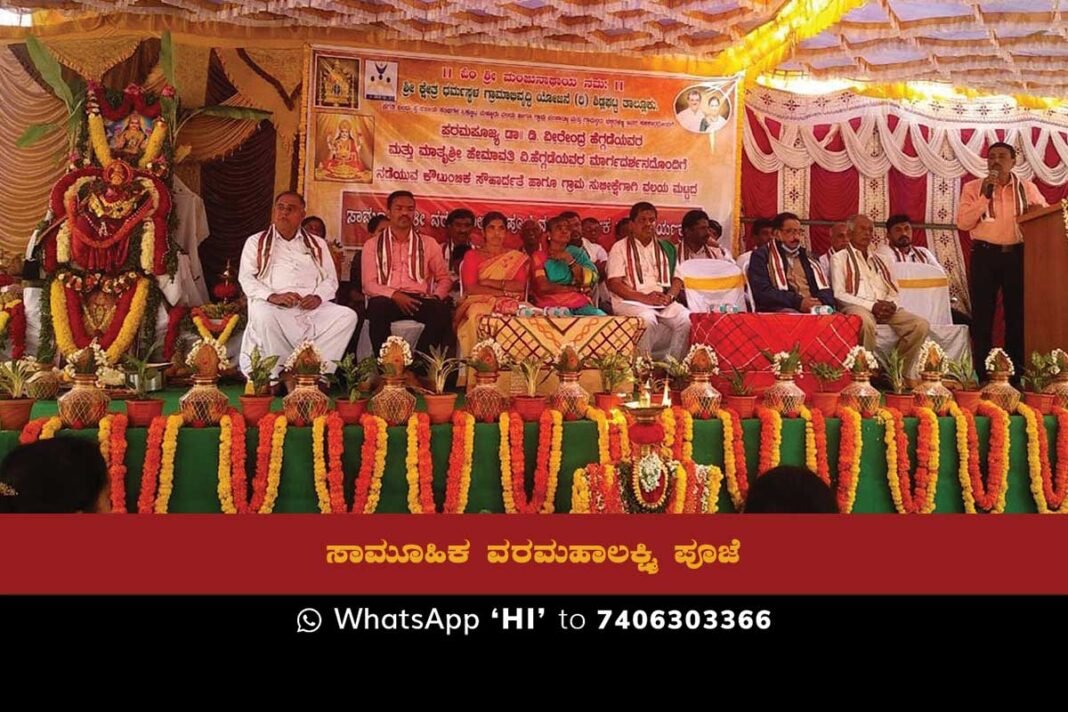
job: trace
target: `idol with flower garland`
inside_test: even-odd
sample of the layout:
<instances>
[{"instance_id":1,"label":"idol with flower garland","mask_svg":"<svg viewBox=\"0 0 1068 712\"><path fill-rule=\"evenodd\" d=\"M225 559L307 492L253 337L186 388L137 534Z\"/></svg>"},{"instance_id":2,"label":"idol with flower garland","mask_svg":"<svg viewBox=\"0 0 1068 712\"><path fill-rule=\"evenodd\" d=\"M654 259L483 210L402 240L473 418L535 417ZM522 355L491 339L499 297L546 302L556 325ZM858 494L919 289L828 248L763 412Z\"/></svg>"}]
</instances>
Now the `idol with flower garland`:
<instances>
[{"instance_id":1,"label":"idol with flower garland","mask_svg":"<svg viewBox=\"0 0 1068 712\"><path fill-rule=\"evenodd\" d=\"M466 408L480 423L496 423L500 413L508 407L508 398L498 390L497 384L499 371L507 365L507 358L499 344L494 339L488 339L475 344L470 355L466 360L467 365L476 371L476 385L467 393Z\"/></svg>"},{"instance_id":2,"label":"idol with flower garland","mask_svg":"<svg viewBox=\"0 0 1068 712\"><path fill-rule=\"evenodd\" d=\"M405 424L415 410L416 398L405 387L405 375L407 367L413 364L411 349L406 340L398 336L389 336L381 347L378 360L384 383L381 389L370 399L368 407L371 413L380 417L392 426Z\"/></svg>"},{"instance_id":3,"label":"idol with flower garland","mask_svg":"<svg viewBox=\"0 0 1068 712\"><path fill-rule=\"evenodd\" d=\"M96 426L107 412L110 399L106 392L98 385L98 372L108 364L106 354L94 340L85 348L74 351L67 359L64 374L74 381L73 388L58 399L59 416L66 427L77 429Z\"/></svg>"},{"instance_id":4,"label":"idol with flower garland","mask_svg":"<svg viewBox=\"0 0 1068 712\"><path fill-rule=\"evenodd\" d=\"M718 360L714 350L709 346L701 344L694 344L683 362L691 375L691 384L681 392L681 406L697 419L709 419L715 417L720 407L722 396L719 391L712 386L710 381L711 377L719 373Z\"/></svg>"},{"instance_id":5,"label":"idol with flower garland","mask_svg":"<svg viewBox=\"0 0 1068 712\"><path fill-rule=\"evenodd\" d=\"M766 390L763 397L763 405L768 408L788 417L796 416L805 402L805 392L793 382L795 377L801 375L803 371L800 359L800 346L796 344L790 352L780 352L773 355L765 351L761 351L771 364L773 373L776 377L776 383Z\"/></svg>"},{"instance_id":6,"label":"idol with flower garland","mask_svg":"<svg viewBox=\"0 0 1068 712\"><path fill-rule=\"evenodd\" d=\"M987 372L990 377L990 381L981 391L981 399L990 401L1010 413L1015 413L1022 394L1009 383L1009 379L1014 373L1014 366L1012 361L1004 350L1000 348L994 348L989 353L984 364Z\"/></svg>"},{"instance_id":7,"label":"idol with flower garland","mask_svg":"<svg viewBox=\"0 0 1068 712\"><path fill-rule=\"evenodd\" d=\"M99 84L89 83L85 100L88 146L75 146L69 171L52 189L47 219L34 234L33 251L48 277L41 318L43 344L54 344L65 358L97 341L110 364L117 364L140 332L151 343L161 293L155 278L174 272L178 252L169 234L172 203L168 154L173 148L161 98L133 85L120 94L110 94Z\"/></svg>"},{"instance_id":8,"label":"idol with flower garland","mask_svg":"<svg viewBox=\"0 0 1068 712\"><path fill-rule=\"evenodd\" d=\"M197 428L217 424L227 412L230 400L218 388L216 383L221 372L229 367L226 351L218 342L212 339L203 339L195 342L188 353L187 364L193 371L193 387L180 398L179 405L185 424Z\"/></svg>"},{"instance_id":9,"label":"idol with flower garland","mask_svg":"<svg viewBox=\"0 0 1068 712\"><path fill-rule=\"evenodd\" d=\"M330 400L319 388L319 384L326 371L327 365L317 347L313 342L306 340L299 344L284 365L284 372L295 376L295 388L283 398L283 409L288 422L297 427L310 426L315 418L325 415L330 409Z\"/></svg>"},{"instance_id":10,"label":"idol with flower garland","mask_svg":"<svg viewBox=\"0 0 1068 712\"><path fill-rule=\"evenodd\" d=\"M575 346L570 343L565 343L561 348L555 364L560 379L560 383L556 391L549 397L549 407L560 411L565 420L578 420L584 417L589 406L591 396L579 383L582 367L582 361Z\"/></svg>"},{"instance_id":11,"label":"idol with flower garland","mask_svg":"<svg viewBox=\"0 0 1068 712\"><path fill-rule=\"evenodd\" d=\"M841 392L839 398L840 406L850 408L859 412L861 416L867 418L874 417L881 406L881 393L871 385L870 378L873 371L878 367L878 363L873 353L859 345L851 348L843 362L843 366L852 380Z\"/></svg>"},{"instance_id":12,"label":"idol with flower garland","mask_svg":"<svg viewBox=\"0 0 1068 712\"><path fill-rule=\"evenodd\" d=\"M919 354L919 361L922 381L914 390L916 408L931 408L937 415L942 416L948 414L950 406L954 401L952 392L941 383L947 368L947 357L940 345L930 339L926 339L921 346Z\"/></svg>"}]
</instances>

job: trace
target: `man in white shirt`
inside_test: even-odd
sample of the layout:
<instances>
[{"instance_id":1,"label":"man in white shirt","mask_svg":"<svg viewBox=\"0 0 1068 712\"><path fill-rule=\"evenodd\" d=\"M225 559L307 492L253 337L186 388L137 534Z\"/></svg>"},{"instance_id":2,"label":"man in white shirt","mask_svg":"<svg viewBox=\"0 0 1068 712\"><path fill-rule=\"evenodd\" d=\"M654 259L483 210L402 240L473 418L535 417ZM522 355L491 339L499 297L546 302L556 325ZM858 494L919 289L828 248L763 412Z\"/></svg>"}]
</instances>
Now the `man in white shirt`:
<instances>
[{"instance_id":1,"label":"man in white shirt","mask_svg":"<svg viewBox=\"0 0 1068 712\"><path fill-rule=\"evenodd\" d=\"M353 310L330 302L338 291L338 281L334 262L325 241L300 228L305 215L305 199L296 192L284 192L275 199L272 225L265 231L246 240L240 261L239 281L248 299L248 321L241 346L240 367L247 376L250 372L250 354L256 346L264 356L279 356L276 373L295 348L306 339L314 342L326 360L328 370L334 371L334 361L341 359L356 327L357 315Z\"/></svg>"},{"instance_id":2,"label":"man in white shirt","mask_svg":"<svg viewBox=\"0 0 1068 712\"><path fill-rule=\"evenodd\" d=\"M681 224L681 233L682 239L679 246L678 263L693 259L732 260L729 252L719 244L719 239L722 234L722 227L716 222L711 220L704 210L691 210L684 215Z\"/></svg>"},{"instance_id":3,"label":"man in white shirt","mask_svg":"<svg viewBox=\"0 0 1068 712\"><path fill-rule=\"evenodd\" d=\"M701 107L702 93L695 89L688 92L687 97L688 107L677 113L676 117L681 126L689 131L696 133L701 133L701 124L705 117Z\"/></svg>"},{"instance_id":4,"label":"man in white shirt","mask_svg":"<svg viewBox=\"0 0 1068 712\"><path fill-rule=\"evenodd\" d=\"M887 264L908 262L915 263L923 263L941 267L935 255L925 247L912 245L913 230L908 216L901 214L891 216L887 219L886 226L888 245L878 248L877 253Z\"/></svg>"},{"instance_id":5,"label":"man in white shirt","mask_svg":"<svg viewBox=\"0 0 1068 712\"><path fill-rule=\"evenodd\" d=\"M888 324L899 338L898 349L905 361L906 367L911 373L919 349L929 332L929 322L899 307L894 301L898 296L897 286L886 264L870 248L875 225L866 215L857 215L847 221L849 244L831 258L832 288L841 312L862 318L861 340L865 348L874 351L876 344L876 324Z\"/></svg>"},{"instance_id":6,"label":"man in white shirt","mask_svg":"<svg viewBox=\"0 0 1068 712\"><path fill-rule=\"evenodd\" d=\"M843 222L839 222L832 225L830 232L830 247L827 252L820 256L818 261L825 275L829 277L831 272L830 263L831 257L837 252L845 248L849 241L846 224Z\"/></svg>"},{"instance_id":7,"label":"man in white shirt","mask_svg":"<svg viewBox=\"0 0 1068 712\"><path fill-rule=\"evenodd\" d=\"M631 207L630 216L634 225L634 235L614 244L609 256L607 270L608 288L612 295L613 313L618 316L639 316L646 322L647 331L643 338L646 350L652 351L651 346L669 342L668 346L653 354L658 359L670 354L682 359L688 344L690 328L690 312L675 300L683 288L682 280L674 276L675 255L673 246L656 238L657 210L651 203L640 202Z\"/></svg>"}]
</instances>

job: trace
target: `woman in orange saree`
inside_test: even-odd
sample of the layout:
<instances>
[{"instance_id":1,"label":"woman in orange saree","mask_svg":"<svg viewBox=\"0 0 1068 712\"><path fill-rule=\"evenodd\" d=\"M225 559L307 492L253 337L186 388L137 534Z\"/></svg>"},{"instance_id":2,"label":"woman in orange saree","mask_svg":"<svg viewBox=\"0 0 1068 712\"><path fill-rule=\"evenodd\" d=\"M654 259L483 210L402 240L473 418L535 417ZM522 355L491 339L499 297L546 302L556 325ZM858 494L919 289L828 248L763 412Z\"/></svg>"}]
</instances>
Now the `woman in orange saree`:
<instances>
[{"instance_id":1,"label":"woman in orange saree","mask_svg":"<svg viewBox=\"0 0 1068 712\"><path fill-rule=\"evenodd\" d=\"M519 301L524 298L528 280L530 260L523 252L504 248L504 242L508 232L506 216L498 212L490 212L483 219L482 229L485 241L481 248L469 250L464 257L460 269L460 278L464 297L455 313L454 324L456 328L461 356L467 356L478 340L477 335L478 324L482 316L497 311L508 311L514 313Z\"/></svg>"}]
</instances>

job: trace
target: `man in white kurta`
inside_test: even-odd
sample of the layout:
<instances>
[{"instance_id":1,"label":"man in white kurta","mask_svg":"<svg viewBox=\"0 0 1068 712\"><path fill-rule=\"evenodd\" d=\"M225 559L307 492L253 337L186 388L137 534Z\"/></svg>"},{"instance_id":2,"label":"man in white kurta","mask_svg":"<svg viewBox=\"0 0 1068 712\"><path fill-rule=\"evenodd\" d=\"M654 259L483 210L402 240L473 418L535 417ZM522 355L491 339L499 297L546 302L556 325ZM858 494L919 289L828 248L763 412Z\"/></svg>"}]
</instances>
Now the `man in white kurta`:
<instances>
[{"instance_id":1,"label":"man in white kurta","mask_svg":"<svg viewBox=\"0 0 1068 712\"><path fill-rule=\"evenodd\" d=\"M874 352L876 347L876 325L887 323L899 338L897 346L910 372L914 372L915 360L929 331L929 321L897 306L898 288L886 264L870 249L874 228L872 220L865 215L856 215L847 222L850 243L831 257L831 278L833 291L841 312L860 317L862 321L861 340L864 347Z\"/></svg>"},{"instance_id":2,"label":"man in white kurta","mask_svg":"<svg viewBox=\"0 0 1068 712\"><path fill-rule=\"evenodd\" d=\"M248 320L241 348L240 368L248 376L250 369L250 354L257 345L264 356L277 355L280 363L275 370L276 375L296 347L305 339L314 342L328 364L327 371L334 371L334 361L342 359L357 324L357 314L350 309L330 302L337 292L338 278L326 241L303 230L300 226L305 214L304 198L296 193L288 192L279 195L275 202L272 225L265 231L246 239L241 258L239 280L248 300Z\"/></svg>"},{"instance_id":3,"label":"man in white kurta","mask_svg":"<svg viewBox=\"0 0 1068 712\"><path fill-rule=\"evenodd\" d=\"M608 288L611 293L613 313L617 316L639 316L645 321L647 330L643 338L643 349L652 352L654 357L661 358L672 355L680 359L685 355L690 333L690 312L676 300L683 287L682 279L673 277L674 260L673 247L663 243L655 237L657 214L655 207L647 203L638 203L631 208L631 217L634 223L634 235L616 243L610 252L607 266Z\"/></svg>"}]
</instances>

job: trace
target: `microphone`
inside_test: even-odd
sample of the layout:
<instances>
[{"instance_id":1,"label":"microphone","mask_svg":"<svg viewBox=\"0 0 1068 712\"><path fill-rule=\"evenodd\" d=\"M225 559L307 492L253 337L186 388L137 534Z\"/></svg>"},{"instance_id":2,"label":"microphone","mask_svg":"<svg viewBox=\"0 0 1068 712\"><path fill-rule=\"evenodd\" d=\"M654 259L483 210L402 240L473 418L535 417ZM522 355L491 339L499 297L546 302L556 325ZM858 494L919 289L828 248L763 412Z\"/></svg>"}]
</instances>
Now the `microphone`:
<instances>
[{"instance_id":1,"label":"microphone","mask_svg":"<svg viewBox=\"0 0 1068 712\"><path fill-rule=\"evenodd\" d=\"M984 195L988 200L993 198L994 188L993 182L985 184ZM991 167L990 172L988 177L994 181L995 181L999 178L1000 168L996 165Z\"/></svg>"}]
</instances>

